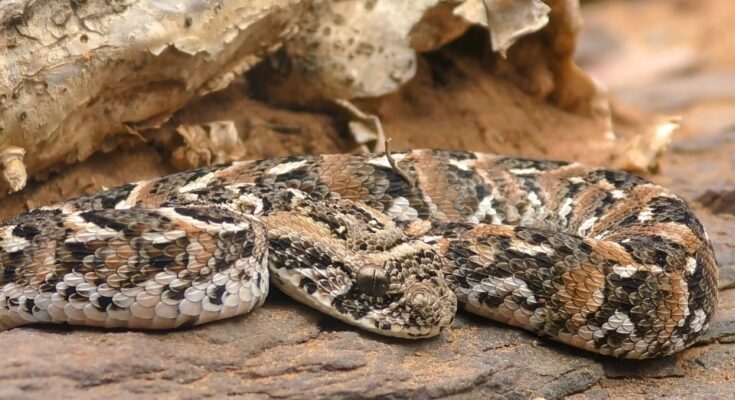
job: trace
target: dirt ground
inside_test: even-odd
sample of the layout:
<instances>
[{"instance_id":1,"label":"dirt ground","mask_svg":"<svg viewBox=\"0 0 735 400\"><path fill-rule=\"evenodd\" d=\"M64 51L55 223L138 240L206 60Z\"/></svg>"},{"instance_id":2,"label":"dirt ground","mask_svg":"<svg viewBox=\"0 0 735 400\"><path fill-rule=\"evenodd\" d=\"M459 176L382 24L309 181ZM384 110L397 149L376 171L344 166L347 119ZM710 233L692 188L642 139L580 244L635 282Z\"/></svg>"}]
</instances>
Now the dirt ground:
<instances>
[{"instance_id":1,"label":"dirt ground","mask_svg":"<svg viewBox=\"0 0 735 400\"><path fill-rule=\"evenodd\" d=\"M586 1L583 11L585 26L577 57L582 67L606 85L621 102L655 113L681 116L681 125L657 172L647 177L685 197L699 214L715 246L721 270L721 303L715 323L700 344L674 357L639 363L614 361L539 340L529 334L463 314L452 331L435 340L408 344L357 332L273 293L266 306L246 317L168 335L134 332L112 333L83 329L29 327L2 333L1 351L7 354L0 380L0 398L40 398L60 390L83 399L119 392L121 397L193 398L234 396L245 398L297 398L308 392L314 397L429 398L570 398L574 399L735 398L735 174L731 173L735 163L735 3L719 0ZM367 100L361 104L379 115L396 148L441 147L534 156L563 155L563 149L523 147L523 132L513 132L512 118L498 119L487 102L489 91L508 90L488 77L486 81L469 80L467 72L479 66L468 60L456 60L451 52L421 57L418 76L406 89L377 105ZM255 100L245 100L237 94L248 87L246 81L214 96L229 109L248 110L234 116L195 103L175 117L181 121L234 119L240 131L248 131L246 158L275 157L289 154L346 152L354 149L336 120L314 112L277 110ZM97 155L3 200L0 219L22 211L119 184L174 172L160 143L141 143L122 151ZM507 146L494 137L499 120L506 121ZM439 81L434 72L441 67L447 76ZM108 350L102 359L94 352L101 348ZM54 352L60 345L75 351Z\"/></svg>"}]
</instances>

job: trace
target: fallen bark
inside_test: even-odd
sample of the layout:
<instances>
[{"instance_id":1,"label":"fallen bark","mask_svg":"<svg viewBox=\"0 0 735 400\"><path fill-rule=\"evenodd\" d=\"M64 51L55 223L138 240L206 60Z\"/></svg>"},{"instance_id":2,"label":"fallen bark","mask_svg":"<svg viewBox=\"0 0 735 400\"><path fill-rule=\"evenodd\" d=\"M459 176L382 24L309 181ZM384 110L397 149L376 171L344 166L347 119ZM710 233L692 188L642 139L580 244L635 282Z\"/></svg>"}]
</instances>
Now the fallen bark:
<instances>
[{"instance_id":1,"label":"fallen bark","mask_svg":"<svg viewBox=\"0 0 735 400\"><path fill-rule=\"evenodd\" d=\"M296 0L202 2L193 0L180 2L91 1L83 2L18 0L0 4L0 149L15 146L26 150L25 165L30 176L42 177L50 168L83 160L98 151L109 152L123 141L138 140L130 134L142 126L156 126L194 98L227 86L234 76L247 70L266 53L281 44L301 12L303 2Z\"/></svg>"},{"instance_id":2,"label":"fallen bark","mask_svg":"<svg viewBox=\"0 0 735 400\"><path fill-rule=\"evenodd\" d=\"M197 98L225 88L248 71L257 96L282 105L297 105L340 119L334 108L314 108L319 104L370 98L370 103L390 102L391 94L401 93L415 75L420 61L416 52L434 52L467 32L473 25L489 29L491 47L477 47L462 56L489 60L487 66L472 72L479 80L489 76L520 90L493 110L499 114L513 114L517 96L526 106L524 112L566 122L553 125L553 140L548 140L548 129L541 131L518 120L518 131L527 137L521 141L506 132L492 132L500 139L487 141L479 150L575 160L581 152L561 153L555 143L583 139L601 163L637 170L651 169L670 135L659 121L645 119L618 132L604 90L574 65L573 57L580 21L576 1L538 1L509 2L502 0L429 0L408 3L299 0L201 2L108 2L97 0L82 2L13 0L0 6L0 150L12 155L14 165L6 166L3 192L21 189L26 175L39 180L66 164L78 162L97 152L107 152L162 136L156 129L169 133L181 130L165 122ZM381 138L354 133L344 141L347 147L363 143L375 150ZM179 168L213 161L212 157L175 164ZM216 160L225 161L244 155L241 150ZM386 135L399 138L402 133L387 130ZM466 130L463 136L477 135L477 130ZM518 143L515 151L502 143ZM547 115L536 109L556 110ZM629 152L639 152L637 157L626 157ZM378 118L387 119L372 107ZM251 150L246 157L260 156ZM580 118L564 117L570 112ZM183 144L196 147L194 140ZM272 51L283 48L276 57ZM268 56L267 65L259 61ZM165 155L176 148L166 148Z\"/></svg>"}]
</instances>

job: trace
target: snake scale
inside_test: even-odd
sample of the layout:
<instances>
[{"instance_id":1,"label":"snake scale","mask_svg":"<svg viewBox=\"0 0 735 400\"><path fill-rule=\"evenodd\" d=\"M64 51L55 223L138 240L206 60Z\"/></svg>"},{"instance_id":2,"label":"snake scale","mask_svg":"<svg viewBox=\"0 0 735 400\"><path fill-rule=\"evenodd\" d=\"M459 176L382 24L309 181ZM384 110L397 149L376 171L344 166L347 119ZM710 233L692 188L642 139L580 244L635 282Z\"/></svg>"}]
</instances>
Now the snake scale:
<instances>
[{"instance_id":1,"label":"snake scale","mask_svg":"<svg viewBox=\"0 0 735 400\"><path fill-rule=\"evenodd\" d=\"M163 329L200 324L246 313L263 304L271 281L291 297L343 321L380 334L408 338L433 337L453 322L457 307L586 350L616 357L641 359L667 355L689 346L707 330L717 303L717 265L704 228L684 201L662 187L627 173L572 163L533 160L477 153L434 150L417 150L387 154L303 156L240 162L197 169L114 188L19 215L0 225L0 329L38 322L64 323L111 328Z\"/></svg>"}]
</instances>

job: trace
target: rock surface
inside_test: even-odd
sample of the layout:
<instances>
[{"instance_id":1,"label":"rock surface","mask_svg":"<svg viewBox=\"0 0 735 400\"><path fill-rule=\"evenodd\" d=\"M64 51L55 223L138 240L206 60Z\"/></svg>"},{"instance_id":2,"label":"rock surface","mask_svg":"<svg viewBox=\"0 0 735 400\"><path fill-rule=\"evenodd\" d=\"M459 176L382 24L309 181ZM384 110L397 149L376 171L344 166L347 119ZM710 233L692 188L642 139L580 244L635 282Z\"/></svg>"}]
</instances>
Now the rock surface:
<instances>
[{"instance_id":1,"label":"rock surface","mask_svg":"<svg viewBox=\"0 0 735 400\"><path fill-rule=\"evenodd\" d=\"M430 398L471 394L480 398L528 398L537 396L556 398L585 389L604 376L603 368L590 357L553 345L541 343L525 333L471 317L461 316L453 330L436 339L423 341L397 341L359 332L289 300L279 293L272 293L267 305L247 316L175 333L115 332L81 329L23 328L4 333L2 347L15 350L4 361L2 396L11 398L51 397L60 390L85 398L97 398L113 392L124 398L159 395L175 398L192 398L232 396L294 398L353 398L357 397ZM529 359L536 360L531 366L525 362Z\"/></svg>"}]
</instances>

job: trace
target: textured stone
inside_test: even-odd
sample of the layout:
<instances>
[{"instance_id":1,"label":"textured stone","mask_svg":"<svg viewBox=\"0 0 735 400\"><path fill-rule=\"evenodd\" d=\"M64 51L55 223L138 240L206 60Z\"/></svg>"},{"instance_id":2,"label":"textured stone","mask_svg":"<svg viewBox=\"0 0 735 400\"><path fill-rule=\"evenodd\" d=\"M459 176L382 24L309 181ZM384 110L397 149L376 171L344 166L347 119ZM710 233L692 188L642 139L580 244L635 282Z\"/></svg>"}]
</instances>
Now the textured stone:
<instances>
[{"instance_id":1,"label":"textured stone","mask_svg":"<svg viewBox=\"0 0 735 400\"><path fill-rule=\"evenodd\" d=\"M699 343L705 344L714 342L725 343L731 343L735 342L735 291L733 289L720 292L719 304L712 324L707 332L700 338Z\"/></svg>"},{"instance_id":2,"label":"textured stone","mask_svg":"<svg viewBox=\"0 0 735 400\"><path fill-rule=\"evenodd\" d=\"M638 378L627 386L640 388L662 379L685 380L698 376L731 375L734 345L709 344L735 335L735 291L723 292L723 305L706 342L677 356L642 362L624 362L590 354L536 338L522 331L461 313L451 330L434 339L415 341L386 338L360 331L294 302L273 290L265 306L249 315L190 329L159 333L115 331L51 326L20 328L0 333L0 349L5 355L0 398L49 398L61 391L75 399L97 398L114 393L117 398L157 397L195 399L205 397L241 396L247 398L417 398L525 399L537 397L556 400L577 393L587 393L582 398L601 398L620 391L621 378ZM703 386L703 393L720 393L728 387L726 382ZM676 384L680 394L693 393L685 384ZM647 393L663 393L652 387Z\"/></svg>"},{"instance_id":3,"label":"textured stone","mask_svg":"<svg viewBox=\"0 0 735 400\"><path fill-rule=\"evenodd\" d=\"M735 190L725 191L714 191L708 190L696 200L714 213L724 213L732 215L735 215Z\"/></svg>"},{"instance_id":4,"label":"textured stone","mask_svg":"<svg viewBox=\"0 0 735 400\"><path fill-rule=\"evenodd\" d=\"M705 345L735 336L735 291L723 292L722 305L706 341L678 356L642 362L625 362L597 356L533 337L525 332L461 313L451 330L434 339L415 341L386 338L360 331L294 302L274 290L265 306L248 315L196 328L165 333L133 332L46 326L20 328L1 333L0 351L7 355L0 376L4 383L0 398L47 398L62 390L67 395L83 399L115 394L119 398L150 397L199 398L207 396L241 396L247 398L421 398L525 399L537 397L557 399L582 392L585 396L575 398L608 398L610 394L645 388L649 380L680 379L684 382L693 376L730 375L735 345ZM679 394L693 394L694 390L678 383ZM638 378L629 385L619 388L620 378ZM728 389L727 382L707 394Z\"/></svg>"},{"instance_id":5,"label":"textured stone","mask_svg":"<svg viewBox=\"0 0 735 400\"><path fill-rule=\"evenodd\" d=\"M357 397L430 398L469 394L485 398L526 398L538 396L554 399L589 388L603 376L602 368L590 358L555 343L538 343L537 339L523 332L470 316L460 316L453 330L434 339L418 341L390 339L359 331L296 303L274 290L264 307L246 316L191 329L165 333L131 332L62 327L25 327L1 333L0 350L7 354L0 377L6 382L0 396L27 398L52 396L60 390L77 398L92 398L113 392L124 398L164 394L169 397L196 398L207 396L241 395L249 397L310 398L353 398Z\"/></svg>"},{"instance_id":6,"label":"textured stone","mask_svg":"<svg viewBox=\"0 0 735 400\"><path fill-rule=\"evenodd\" d=\"M639 377L652 378L675 377L682 377L686 375L684 369L678 365L676 357L672 356L659 359L648 360L641 362L630 362L627 360L607 360L603 363L606 376L610 378Z\"/></svg>"}]
</instances>

